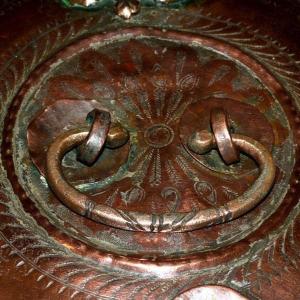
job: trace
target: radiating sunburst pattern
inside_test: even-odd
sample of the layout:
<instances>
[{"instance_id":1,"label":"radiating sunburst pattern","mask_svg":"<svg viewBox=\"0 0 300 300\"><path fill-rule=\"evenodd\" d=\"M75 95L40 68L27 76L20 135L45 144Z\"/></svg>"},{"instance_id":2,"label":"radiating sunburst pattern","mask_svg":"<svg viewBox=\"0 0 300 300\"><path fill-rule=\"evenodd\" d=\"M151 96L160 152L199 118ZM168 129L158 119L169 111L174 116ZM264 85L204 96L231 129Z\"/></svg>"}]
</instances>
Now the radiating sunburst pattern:
<instances>
[{"instance_id":1,"label":"radiating sunburst pattern","mask_svg":"<svg viewBox=\"0 0 300 300\"><path fill-rule=\"evenodd\" d=\"M121 123L130 133L130 152L127 162L114 174L99 181L76 182L77 186L88 192L99 202L125 209L138 210L147 210L152 212L173 211L186 211L219 205L234 197L246 188L249 178L238 185L225 179L219 179L216 185L213 179L214 175L210 173L187 153L182 145L180 137L180 121L187 108L196 103L209 101L211 97L222 99L230 98L256 105L262 111L271 99L260 86L245 70L241 71L234 63L211 51L203 49L199 50L173 42L147 38L140 39L117 42L112 46L94 45L57 68L40 93L46 103L50 104L60 99L96 100L103 108L111 112L113 120Z\"/></svg>"}]
</instances>

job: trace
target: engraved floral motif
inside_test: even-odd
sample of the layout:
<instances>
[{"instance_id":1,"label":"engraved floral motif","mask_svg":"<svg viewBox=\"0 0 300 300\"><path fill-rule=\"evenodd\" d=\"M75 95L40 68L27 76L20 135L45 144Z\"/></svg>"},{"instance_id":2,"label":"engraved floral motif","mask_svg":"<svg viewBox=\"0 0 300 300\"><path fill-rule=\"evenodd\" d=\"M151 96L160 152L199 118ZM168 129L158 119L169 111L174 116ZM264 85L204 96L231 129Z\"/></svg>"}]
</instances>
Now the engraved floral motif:
<instances>
[{"instance_id":1,"label":"engraved floral motif","mask_svg":"<svg viewBox=\"0 0 300 300\"><path fill-rule=\"evenodd\" d=\"M211 177L203 177L200 165L187 154L181 142L180 133L180 121L185 110L192 104L203 101L212 96L223 97L228 96L248 100L249 94L261 96L261 89L246 72L242 72L233 62L213 52L171 42L162 42L149 38L143 39L119 41L113 47L96 44L72 58L67 60L57 68L43 86L37 98L43 97L43 102L48 105L59 99L77 99L81 101L93 99L110 112L114 120L122 124L131 134L131 149L125 171L115 184L113 179L108 192L99 193L102 183L98 181L94 182L78 183L78 188L83 188L87 191L92 190L97 199L121 208L137 208L138 202L143 201L143 206L153 212L160 212L172 207L179 211L202 208L216 205L219 197L223 202L230 199L216 186L211 186L214 195L213 200L204 196L200 190L201 183L209 181ZM159 191L165 188L184 190L183 194L189 194L189 203L182 201L182 195L176 194L176 206L169 197L163 197ZM240 84L238 90L233 82L247 82L244 86ZM226 188L234 194L238 194L230 186ZM228 82L232 82L228 89ZM223 95L218 94L221 90Z\"/></svg>"},{"instance_id":2,"label":"engraved floral motif","mask_svg":"<svg viewBox=\"0 0 300 300\"><path fill-rule=\"evenodd\" d=\"M298 173L293 178L289 199L285 199L283 209L277 218L271 220L274 227L264 227L265 231L250 243L237 244L242 248L234 260L230 255L220 256L220 252L214 249L223 246L221 233L212 245L214 251L206 252L204 256L199 255L192 270L164 279L151 273L130 272L126 269L113 269L111 265L102 267L98 261L74 253L78 247L85 250L85 244L77 242L73 249L71 244L60 244L45 231L22 207L21 200L16 197L7 174L5 159L1 161L0 183L1 189L0 199L1 229L0 237L0 256L15 262L17 274L25 281L27 277L35 278L40 289L48 293L49 289L53 292L54 298L102 298L104 293L112 298L126 295L132 299L136 299L142 293L150 299L173 299L182 292L197 285L210 284L226 285L236 289L252 299L265 299L270 293L288 273L294 278L299 275L299 230L300 226L299 211L299 203L289 200L295 196L299 187ZM225 40L249 53L276 75L295 100L300 99L300 92L298 76L300 64L276 42L249 29L241 30L241 25L219 18L207 17L200 14L174 12L167 17L159 15L153 20L153 13L143 15L143 25L155 26L166 23L166 19L179 30L185 24L189 24L189 30L208 35L213 38ZM2 104L5 112L9 103L14 97L27 76L38 64L43 62L50 54L78 37L86 34L87 28L104 28L103 18L80 20L82 30L75 29L74 23L79 20L63 20L64 24L43 26L42 34L36 33L32 41L23 47L13 47L13 53L2 60L3 67L0 81ZM182 174L177 173L173 161L166 160L166 171L178 185L182 182ZM207 241L192 233L193 251L200 251L209 246ZM185 241L182 235L172 236L170 240L176 255L180 255L180 250ZM221 261L218 265L202 266L209 260L213 260L215 251ZM286 290L294 291L292 282L284 281ZM6 84L13 73L16 80L10 87ZM105 232L100 238L106 240L115 234ZM258 227L248 220L251 233ZM17 61L25 65L29 68L15 68ZM279 165L282 173L286 172L286 163ZM239 234L238 227L236 232L229 230L230 236ZM124 238L118 241L125 246L128 239ZM155 240L151 238L144 243L153 244ZM176 193L167 192L165 196L170 197ZM45 43L44 34L52 43ZM103 93L110 94L112 90L106 89ZM272 206L281 201L275 199ZM297 132L295 141L300 140ZM106 256L111 263L112 256ZM260 103L261 107L267 107L264 103ZM16 54L15 48L20 49ZM225 253L230 254L230 249Z\"/></svg>"}]
</instances>

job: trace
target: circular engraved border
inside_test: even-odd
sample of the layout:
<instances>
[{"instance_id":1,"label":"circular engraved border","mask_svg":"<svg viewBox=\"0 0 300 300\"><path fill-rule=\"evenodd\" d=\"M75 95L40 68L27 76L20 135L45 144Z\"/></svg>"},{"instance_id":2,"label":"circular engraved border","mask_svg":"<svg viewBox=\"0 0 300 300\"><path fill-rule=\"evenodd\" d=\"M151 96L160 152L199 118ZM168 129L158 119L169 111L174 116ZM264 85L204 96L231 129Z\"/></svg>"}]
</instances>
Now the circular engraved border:
<instances>
[{"instance_id":1,"label":"circular engraved border","mask_svg":"<svg viewBox=\"0 0 300 300\"><path fill-rule=\"evenodd\" d=\"M126 38L138 38L139 36L164 40L168 41L179 40L183 43L197 43L206 48L210 48L221 52L246 68L251 69L255 76L274 98L281 98L279 92L281 88L277 81L259 64L250 57L230 45L227 45L214 39L191 33L183 33L169 30L166 38L164 30L150 29L139 27L133 28L120 28L117 32L111 31L83 39L67 47L53 57L32 73L25 85L29 82L28 87L22 88L13 104L13 113L9 115L9 126L5 129L4 136L10 136L12 146L4 147L10 153L6 158L6 162L14 161L14 165L18 167L23 158L18 158L15 153L19 153L14 145L14 141L18 140L18 130L13 126L18 115L17 111L24 109L23 107L19 108L24 99L32 97L33 86L41 86L44 78L52 67L57 65L57 61L66 60L85 48L81 45L88 45L94 47L95 44L114 42ZM262 207L258 215L256 211L252 211L237 220L224 224L218 234L218 237L205 240L198 236L199 243L190 250L182 246L180 250L171 248L170 253L166 251L157 251L148 252L148 249L130 249L120 252L120 247L116 246L110 249L103 247L103 245L95 245L83 234L79 235L59 224L64 224L64 219L57 220L56 216L49 217L49 222L61 230L68 236L79 239L93 247L99 247L99 251L110 252L115 254L139 257L157 257L170 259L176 257L187 258L192 255L202 252L215 250L236 242L246 237L253 232L276 210L283 200L282 194L284 195L288 186L287 178L280 177L274 188L267 199L261 203ZM8 168L8 175L12 178L21 178L18 180L12 180L14 189L21 199L24 207L32 202L32 209L28 208L27 212L34 214L36 219L47 220L52 208L35 205L31 198L30 190L23 191L23 187L28 177L16 172L14 168ZM293 165L293 155L288 156L275 161L278 168L285 172L286 160L290 159L290 165ZM236 224L241 219L246 220L244 224ZM56 239L56 233L51 229L53 239ZM289 141L284 147L289 147L291 142ZM50 231L50 227L44 226L47 231ZM27 198L22 199L22 195L27 195ZM288 152L293 152L293 150L287 148ZM276 157L276 151L272 154ZM280 199L276 192L280 193ZM38 216L41 210L42 215ZM84 255L88 255L88 250ZM43 224L44 220L39 222ZM255 220L251 223L252 218ZM143 238L147 239L147 235Z\"/></svg>"},{"instance_id":2,"label":"circular engraved border","mask_svg":"<svg viewBox=\"0 0 300 300\"><path fill-rule=\"evenodd\" d=\"M172 128L165 124L154 124L145 131L144 135L148 144L153 147L156 148L162 148L168 146L173 141L174 137L174 132ZM154 143L156 142L151 141L151 137L150 137L152 133L150 131L154 130L157 129L162 129L167 130L168 134L168 138L166 141L162 142Z\"/></svg>"},{"instance_id":3,"label":"circular engraved border","mask_svg":"<svg viewBox=\"0 0 300 300\"><path fill-rule=\"evenodd\" d=\"M258 274L252 281L250 287L244 287L241 283L248 280L244 266L252 264L277 242L284 238L293 244L294 249L299 250L299 243L292 238L299 225L297 218L299 214L300 206L295 196L299 187L300 167L296 168L290 190L286 198L283 209L275 213L283 216L282 221L275 225L269 224L265 229L268 233L264 234L259 241L239 246L243 254L236 258L230 254L230 248L225 256L220 253L213 262L208 261L206 255L189 260L188 268L191 272L183 272L185 265L184 261L163 264L144 261L141 267L146 272L142 277L135 267L141 264L139 260L120 258L103 255L93 259L76 254L62 244L54 240L23 210L17 198L13 194L10 183L7 179L5 170L1 164L1 184L0 211L2 223L0 232L3 242L1 249L9 248L11 255L16 255L16 267L29 266L29 271L38 270L37 281L47 278L47 289L55 283L61 287L57 290L58 296L68 289L73 290L72 297L82 294L92 297L101 297L104 288L110 285L113 290L105 293L112 296L125 292L132 298L142 292L146 295L152 296L159 295L163 298L170 299L197 284L206 284L210 283L227 285L239 290L246 295L253 296L255 292L253 287L256 280L260 280ZM242 30L240 24L236 24L228 20L184 12L170 12L168 18L148 9L144 11L133 23L151 26L168 27L167 22L177 29L184 29L183 24L189 24L189 30L227 42L248 53L273 73L292 97L296 103L289 103L294 105L300 102L299 63L274 41L250 29ZM12 54L0 71L1 98L6 100L1 107L6 110L5 106L11 102L19 88L33 69L59 48L82 36L101 30L102 25L111 23L113 28L121 25L109 14L80 19L69 19L55 26L50 25L42 30L39 36L35 33L31 43ZM32 67L16 69L15 63L23 64L22 55L28 55L32 57ZM295 108L291 107L289 115L298 125L300 120ZM118 270L110 267L115 260L123 261L123 268ZM38 53L36 44L44 45L42 53ZM15 79L14 85L10 85L10 79L12 73ZM228 269L242 272L236 276L232 270L229 274ZM276 260L272 261L273 266L281 264ZM86 282L93 283L93 288L89 288ZM125 270L131 265L135 271ZM299 139L299 130L294 138ZM223 263L216 269L215 264ZM161 274L168 275L162 279ZM49 36L55 39L50 42ZM0 121L3 125L3 114ZM167 268L168 274L162 271ZM1 153L4 160L5 153ZM267 270L260 269L260 273Z\"/></svg>"}]
</instances>

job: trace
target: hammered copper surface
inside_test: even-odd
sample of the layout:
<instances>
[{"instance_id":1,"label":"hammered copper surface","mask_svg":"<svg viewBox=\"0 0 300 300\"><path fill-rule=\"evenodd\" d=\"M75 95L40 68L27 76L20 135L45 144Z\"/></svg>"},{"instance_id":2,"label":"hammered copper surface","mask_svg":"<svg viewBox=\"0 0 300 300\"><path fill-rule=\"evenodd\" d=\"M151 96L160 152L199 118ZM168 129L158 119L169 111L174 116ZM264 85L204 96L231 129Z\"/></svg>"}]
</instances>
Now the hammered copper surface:
<instances>
[{"instance_id":1,"label":"hammered copper surface","mask_svg":"<svg viewBox=\"0 0 300 300\"><path fill-rule=\"evenodd\" d=\"M196 210L180 213L176 211L172 213L159 214L143 212L139 212L116 209L112 205L98 204L87 195L79 191L67 182L62 172L62 161L67 152L73 149L88 145L89 151L81 152L80 161L86 161L90 166L90 158L94 161L94 153L99 154L99 144L102 149L108 133L108 127L101 127L101 123L106 120L104 112L95 109L87 116L93 115L94 120L89 131L85 129L70 130L56 138L47 150L47 165L45 178L50 188L61 202L73 211L84 217L103 224L124 230L154 232L185 232L216 225L231 221L245 214L265 198L270 192L274 182L276 168L271 154L262 144L246 136L229 133L229 129L226 112L219 108L211 111L211 125L213 133L210 133L211 137L201 133L197 136L198 140L208 139L210 143L205 142L205 148L207 152L216 149L224 157L230 161L226 164L233 163L231 159L238 160L237 149L249 155L258 164L260 171L260 175L249 189L239 196L222 205L203 210ZM192 148L197 153L204 153L202 149ZM193 146L201 143L192 141ZM234 150L234 156L230 153ZM147 188L144 193L147 194Z\"/></svg>"},{"instance_id":2,"label":"hammered copper surface","mask_svg":"<svg viewBox=\"0 0 300 300\"><path fill-rule=\"evenodd\" d=\"M217 147L221 156L225 163L230 164L238 162L239 158L239 154L232 140L230 132L230 126L227 113L221 108L216 108L211 111L211 125L214 136L216 141Z\"/></svg>"},{"instance_id":3,"label":"hammered copper surface","mask_svg":"<svg viewBox=\"0 0 300 300\"><path fill-rule=\"evenodd\" d=\"M81 12L63 9L53 1L28 1L5 1L0 4L0 112L1 142L0 190L0 296L4 299L183 299L211 295L242 295L250 299L297 299L300 293L299 286L300 211L299 202L299 157L300 119L298 112L300 97L299 32L299 6L297 2L212 0L180 10L141 7L140 12L127 21L115 16L115 11ZM204 209L224 204L244 193L259 175L257 164L243 153L240 162L227 166L215 149L205 154L194 153L186 146L191 133L210 129L210 110L219 106L229 112L229 122L234 133L248 136L262 144L272 155L276 166L275 182L271 191L260 204L243 216L224 224L184 233L163 233L131 232L96 223L69 210L50 190L45 179L46 155L48 147L58 135L85 123L86 114L95 107L111 112L112 122L123 126L130 135L129 143L118 149L105 148L92 169L76 162L76 151L70 152L64 160L62 170L67 180L98 203L129 211L163 213ZM35 134L39 132L31 144L29 137ZM66 110L66 102L75 104ZM42 124L35 120L48 120Z\"/></svg>"}]
</instances>

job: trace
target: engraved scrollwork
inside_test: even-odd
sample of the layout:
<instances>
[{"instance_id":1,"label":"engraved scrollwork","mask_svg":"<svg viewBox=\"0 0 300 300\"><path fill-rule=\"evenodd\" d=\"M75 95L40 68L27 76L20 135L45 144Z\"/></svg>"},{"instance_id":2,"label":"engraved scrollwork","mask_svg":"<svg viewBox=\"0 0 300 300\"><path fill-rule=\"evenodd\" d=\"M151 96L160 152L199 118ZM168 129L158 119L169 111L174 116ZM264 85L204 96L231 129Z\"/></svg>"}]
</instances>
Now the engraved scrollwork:
<instances>
[{"instance_id":1,"label":"engraved scrollwork","mask_svg":"<svg viewBox=\"0 0 300 300\"><path fill-rule=\"evenodd\" d=\"M197 194L211 205L216 206L217 204L217 193L215 189L209 182L203 181L199 181L194 183L194 188Z\"/></svg>"},{"instance_id":2,"label":"engraved scrollwork","mask_svg":"<svg viewBox=\"0 0 300 300\"><path fill-rule=\"evenodd\" d=\"M135 186L125 192L121 192L121 198L124 202L126 205L134 202L138 202L142 201L145 197L145 190L142 188L138 186Z\"/></svg>"},{"instance_id":3,"label":"engraved scrollwork","mask_svg":"<svg viewBox=\"0 0 300 300\"><path fill-rule=\"evenodd\" d=\"M293 257L299 265L299 216L300 206L289 203L285 206L286 216L274 223L274 228L252 243L247 249L234 259L224 258L222 264L204 267L195 264L193 271L170 279L162 279L158 276L123 270L119 272L108 267L99 267L99 262L73 253L66 245L60 245L45 232L28 213L24 212L17 197L9 198L13 193L11 181L7 177L6 166L3 160L12 161L7 153L2 161L0 177L1 189L6 193L0 196L1 220L1 252L4 257L15 258L17 269L27 276L34 276L44 289L55 289L54 295L58 298L72 296L101 298L108 285L113 285L113 291L106 292L113 297L126 294L133 299L140 293L150 297L172 299L185 290L199 284L218 284L227 285L239 290L245 295L254 299L262 299L273 287L278 285L278 281L288 271L294 274L296 279L298 267L294 265ZM300 99L299 79L295 78L299 71L299 62L278 43L250 28L241 29L241 25L230 20L186 12L172 12L167 16L153 18L151 11L144 10L142 23L151 26L171 22L178 31L189 24L189 31L205 34L209 36L232 44L248 53L277 76L282 84L290 93L295 100ZM12 48L11 56L7 55L1 64L1 107L5 112L8 105L32 70L57 50L80 37L99 31L108 21L100 15L87 18L69 18L54 24L43 24L41 31L34 34L30 43L17 46L19 52L15 52L16 47ZM177 184L182 184L182 174L178 174L176 162L168 161L168 174ZM8 79L12 72L17 80L9 86ZM299 188L297 176L291 188L295 191ZM25 68L13 68L17 62L24 64ZM80 22L81 26L75 26L74 22ZM32 241L25 245L26 239ZM135 25L142 21L137 20ZM8 128L6 132L9 138Z\"/></svg>"},{"instance_id":4,"label":"engraved scrollwork","mask_svg":"<svg viewBox=\"0 0 300 300\"><path fill-rule=\"evenodd\" d=\"M180 205L181 201L181 197L180 193L176 188L172 187L166 187L162 190L161 195L165 200L169 200L168 207L170 212L176 212L178 209ZM170 200L171 198L171 202Z\"/></svg>"}]
</instances>

